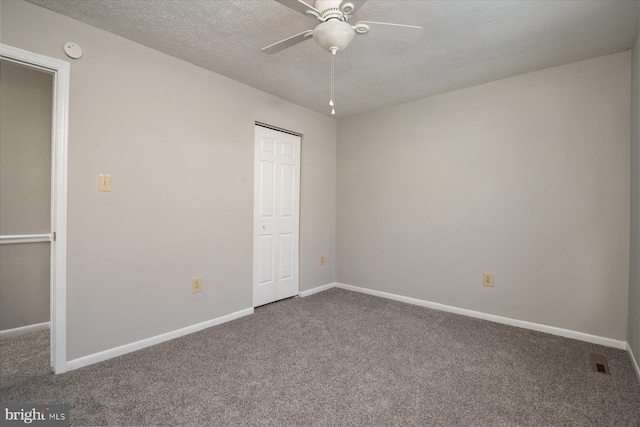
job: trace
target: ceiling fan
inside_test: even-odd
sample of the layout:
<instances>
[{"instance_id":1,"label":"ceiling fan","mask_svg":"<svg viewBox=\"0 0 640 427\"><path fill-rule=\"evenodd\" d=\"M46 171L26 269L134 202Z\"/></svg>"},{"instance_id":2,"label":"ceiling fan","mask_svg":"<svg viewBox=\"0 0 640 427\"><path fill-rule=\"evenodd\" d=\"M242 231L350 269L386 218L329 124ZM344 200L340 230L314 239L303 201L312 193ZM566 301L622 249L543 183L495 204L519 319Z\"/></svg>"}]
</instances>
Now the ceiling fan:
<instances>
[{"instance_id":1,"label":"ceiling fan","mask_svg":"<svg viewBox=\"0 0 640 427\"><path fill-rule=\"evenodd\" d=\"M360 21L353 25L349 24L349 20L366 0L343 1L339 0L316 0L314 7L302 0L274 0L305 15L317 18L321 22L316 27L270 45L261 50L266 53L273 54L312 38L324 49L331 53L331 96L329 104L332 108L331 114L335 114L334 101L334 84L335 56L338 52L346 49L356 34L362 35L369 34L373 37L378 37L393 40L408 42L413 42L418 39L423 27L367 21Z\"/></svg>"}]
</instances>

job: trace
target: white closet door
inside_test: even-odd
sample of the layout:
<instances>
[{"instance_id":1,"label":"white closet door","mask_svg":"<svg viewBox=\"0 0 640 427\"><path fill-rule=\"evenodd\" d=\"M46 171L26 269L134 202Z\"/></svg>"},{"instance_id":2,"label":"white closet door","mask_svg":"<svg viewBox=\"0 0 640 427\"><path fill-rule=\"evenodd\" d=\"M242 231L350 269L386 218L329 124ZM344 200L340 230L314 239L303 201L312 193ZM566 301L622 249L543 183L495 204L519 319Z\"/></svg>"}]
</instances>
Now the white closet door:
<instances>
[{"instance_id":1,"label":"white closet door","mask_svg":"<svg viewBox=\"0 0 640 427\"><path fill-rule=\"evenodd\" d=\"M296 295L299 291L299 215L300 193L300 137L255 125L254 196L254 235L253 304L258 306Z\"/></svg>"}]
</instances>

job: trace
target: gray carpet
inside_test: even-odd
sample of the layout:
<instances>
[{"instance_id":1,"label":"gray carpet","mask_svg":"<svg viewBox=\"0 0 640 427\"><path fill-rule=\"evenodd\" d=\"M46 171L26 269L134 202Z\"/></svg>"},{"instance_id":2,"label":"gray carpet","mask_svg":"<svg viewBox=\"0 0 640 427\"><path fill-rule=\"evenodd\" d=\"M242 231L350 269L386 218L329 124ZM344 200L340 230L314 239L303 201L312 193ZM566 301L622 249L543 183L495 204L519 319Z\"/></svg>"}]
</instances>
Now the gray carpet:
<instances>
[{"instance_id":1,"label":"gray carpet","mask_svg":"<svg viewBox=\"0 0 640 427\"><path fill-rule=\"evenodd\" d=\"M39 332L0 341L1 376L0 401L4 403L69 403L74 425L485 425L502 426L523 425L640 426L640 387L627 354L623 351L409 305L342 290L334 289L305 298L296 298L258 308L253 315L124 356L58 376L48 373L48 332ZM592 372L589 360L590 351L607 356L612 376Z\"/></svg>"}]
</instances>

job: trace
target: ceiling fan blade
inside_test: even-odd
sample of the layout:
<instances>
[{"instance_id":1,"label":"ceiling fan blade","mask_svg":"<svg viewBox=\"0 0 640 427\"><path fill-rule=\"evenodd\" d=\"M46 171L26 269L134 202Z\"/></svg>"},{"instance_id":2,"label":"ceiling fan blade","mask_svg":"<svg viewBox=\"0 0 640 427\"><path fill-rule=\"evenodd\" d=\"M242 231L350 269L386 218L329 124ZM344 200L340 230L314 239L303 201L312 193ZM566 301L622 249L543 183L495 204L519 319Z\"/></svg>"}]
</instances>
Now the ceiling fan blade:
<instances>
[{"instance_id":1,"label":"ceiling fan blade","mask_svg":"<svg viewBox=\"0 0 640 427\"><path fill-rule=\"evenodd\" d=\"M270 45L262 49L262 51L269 54L273 54L292 46L299 43L311 38L313 34L313 30L308 30L298 34Z\"/></svg>"},{"instance_id":2,"label":"ceiling fan blade","mask_svg":"<svg viewBox=\"0 0 640 427\"><path fill-rule=\"evenodd\" d=\"M310 10L319 15L320 12L312 6L302 0L274 0L279 3L307 16L312 16L306 13Z\"/></svg>"},{"instance_id":3,"label":"ceiling fan blade","mask_svg":"<svg viewBox=\"0 0 640 427\"><path fill-rule=\"evenodd\" d=\"M362 34L368 34L372 37L407 42L415 42L419 38L422 31L422 27L416 26L396 24L365 21L359 21L354 27L365 25L369 28L369 32L365 32ZM358 29L356 27L356 33L358 33Z\"/></svg>"}]
</instances>

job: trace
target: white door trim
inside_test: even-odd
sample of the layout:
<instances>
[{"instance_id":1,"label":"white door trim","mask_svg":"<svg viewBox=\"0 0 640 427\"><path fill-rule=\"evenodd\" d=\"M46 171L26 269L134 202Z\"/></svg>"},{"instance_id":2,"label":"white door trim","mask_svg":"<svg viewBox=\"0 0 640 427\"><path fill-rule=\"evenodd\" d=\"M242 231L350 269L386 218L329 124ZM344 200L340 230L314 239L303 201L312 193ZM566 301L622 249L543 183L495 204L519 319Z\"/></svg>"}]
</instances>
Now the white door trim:
<instances>
[{"instance_id":1,"label":"white door trim","mask_svg":"<svg viewBox=\"0 0 640 427\"><path fill-rule=\"evenodd\" d=\"M0 44L0 59L49 73L53 75L52 159L52 176L51 231L56 233L56 238L51 245L51 259L50 263L51 273L51 299L51 363L54 373L60 373L68 371L66 353L66 297L67 255L67 190L68 156L68 126L70 75L70 66L68 62L9 46L4 44Z\"/></svg>"}]
</instances>

